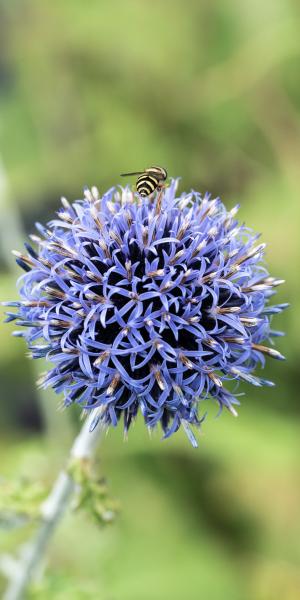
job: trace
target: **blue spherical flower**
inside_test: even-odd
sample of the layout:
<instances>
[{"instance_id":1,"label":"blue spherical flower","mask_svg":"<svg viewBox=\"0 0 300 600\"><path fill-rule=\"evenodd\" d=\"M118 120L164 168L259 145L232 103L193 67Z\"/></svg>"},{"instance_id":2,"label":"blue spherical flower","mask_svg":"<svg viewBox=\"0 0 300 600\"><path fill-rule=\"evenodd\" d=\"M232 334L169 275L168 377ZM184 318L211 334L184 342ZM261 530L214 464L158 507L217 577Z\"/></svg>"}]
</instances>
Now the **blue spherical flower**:
<instances>
[{"instance_id":1,"label":"blue spherical flower","mask_svg":"<svg viewBox=\"0 0 300 600\"><path fill-rule=\"evenodd\" d=\"M126 187L119 192L112 188L100 198L96 187L85 191L85 198L70 204L62 198L63 208L47 228L37 225L40 236L31 236L37 250L26 244L28 255L16 254L18 263L27 272L21 277L20 302L10 304L18 307L18 314L8 313L8 320L17 319L17 323L27 329L15 333L25 337L33 358L45 357L55 365L43 378L42 385L53 387L57 393L63 392L65 406L75 402L87 410L96 409L97 420L115 426L123 417L125 432L140 410L148 427L152 428L160 422L166 438L183 426L192 443L197 444L189 425L199 426L202 420L199 408L202 401L211 398L234 414L237 398L226 386L226 382L243 380L257 386L273 384L253 374L258 363L264 365L265 355L282 360L282 354L262 342L279 333L270 330L270 315L281 311L286 305L269 306L269 300L280 281L269 276L262 262L265 244L257 244L258 236L235 219L237 207L228 212L219 199L193 192L176 197L177 180L173 180L169 187L143 199Z\"/></svg>"}]
</instances>

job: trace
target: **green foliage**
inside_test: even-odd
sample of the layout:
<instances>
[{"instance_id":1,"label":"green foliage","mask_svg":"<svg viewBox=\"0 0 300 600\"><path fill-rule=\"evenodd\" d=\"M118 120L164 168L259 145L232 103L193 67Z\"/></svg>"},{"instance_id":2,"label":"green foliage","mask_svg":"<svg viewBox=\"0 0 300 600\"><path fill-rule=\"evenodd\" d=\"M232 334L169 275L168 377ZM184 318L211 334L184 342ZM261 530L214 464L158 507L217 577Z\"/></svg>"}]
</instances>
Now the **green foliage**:
<instances>
[{"instance_id":1,"label":"green foliage","mask_svg":"<svg viewBox=\"0 0 300 600\"><path fill-rule=\"evenodd\" d=\"M209 421L198 452L187 446L184 434L166 444L161 442L159 436L146 437L142 422L138 422L125 446L119 430L111 431L100 449L101 465L109 475L110 489L121 498L122 512L113 526L100 528L82 511L70 511L51 544L45 580L35 586L35 597L58 600L62 598L83 600L96 598L134 600L179 600L183 597L198 600L200 588L204 596L214 600L232 599L237 600L298 600L300 555L299 550L298 458L299 442L298 425L261 407L259 420L250 406L246 406L238 420L225 416L217 421ZM53 455L45 447L41 438L17 443L2 439L1 450L4 442L12 473L26 472L39 462L41 470L49 481ZM5 533L4 539L6 548L9 535Z\"/></svg>"},{"instance_id":2,"label":"green foliage","mask_svg":"<svg viewBox=\"0 0 300 600\"><path fill-rule=\"evenodd\" d=\"M37 521L40 517L40 508L41 504L46 498L50 490L41 480L34 481L24 477L18 477L20 478L10 480L4 479L0 482L0 528L7 529L20 526L26 524L30 521ZM76 494L71 507L75 510L83 510L94 517L97 523L102 525L110 523L114 521L116 514L119 510L119 503L109 497L107 485L104 478L100 479L89 460L73 460L68 467L68 472L77 485Z\"/></svg>"},{"instance_id":3,"label":"green foliage","mask_svg":"<svg viewBox=\"0 0 300 600\"><path fill-rule=\"evenodd\" d=\"M71 580L69 576L62 573L59 573L54 576L50 574L46 574L42 581L40 581L31 585L28 596L28 600L39 600L43 597L43 600L69 600L94 600L95 598L99 598L99 593L95 585L87 583L81 584L79 589L77 582Z\"/></svg>"},{"instance_id":4,"label":"green foliage","mask_svg":"<svg viewBox=\"0 0 300 600\"><path fill-rule=\"evenodd\" d=\"M46 498L47 490L45 486L40 481L31 481L26 478L22 477L15 480L3 480L0 484L0 527L5 529L22 525L29 521L38 519L41 502Z\"/></svg>"},{"instance_id":5,"label":"green foliage","mask_svg":"<svg viewBox=\"0 0 300 600\"><path fill-rule=\"evenodd\" d=\"M110 523L114 521L116 513L119 509L118 503L112 500L109 496L106 482L104 478L100 479L89 459L83 460L74 459L69 465L68 470L69 473L76 483L78 487L73 508L76 510L83 509L93 516L97 523L102 525Z\"/></svg>"}]
</instances>

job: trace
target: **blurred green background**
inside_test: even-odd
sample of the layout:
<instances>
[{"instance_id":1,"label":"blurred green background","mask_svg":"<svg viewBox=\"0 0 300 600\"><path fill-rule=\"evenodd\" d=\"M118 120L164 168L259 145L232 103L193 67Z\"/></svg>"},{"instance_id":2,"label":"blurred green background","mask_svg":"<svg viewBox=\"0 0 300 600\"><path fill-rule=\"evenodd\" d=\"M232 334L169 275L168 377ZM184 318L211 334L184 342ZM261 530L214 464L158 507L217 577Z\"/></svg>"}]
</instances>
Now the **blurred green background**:
<instances>
[{"instance_id":1,"label":"blurred green background","mask_svg":"<svg viewBox=\"0 0 300 600\"><path fill-rule=\"evenodd\" d=\"M99 469L107 475L111 493L122 501L122 513L115 524L102 531L84 515L68 515L51 544L46 577L34 597L46 599L161 600L224 600L298 600L300 596L299 353L299 311L300 135L300 6L298 0L214 0L167 1L109 0L1 0L0 5L0 147L1 299L15 298L16 273L10 248L19 248L36 220L47 221L58 207L61 194L72 200L81 196L83 186L96 184L101 191L121 182L118 173L155 164L164 165L172 176L182 176L181 190L194 188L221 196L227 208L241 202L240 219L261 233L268 244L267 258L271 274L286 279L277 301L289 301L293 307L274 320L275 328L287 331L287 337L279 340L278 347L287 357L287 363L269 362L264 375L276 381L276 389L253 389L245 383L239 420L225 414L215 421L217 410L212 404L198 451L193 450L182 432L162 444L159 432L151 438L139 421L124 444L121 429L111 431L101 446ZM4 478L27 476L50 483L61 465L78 417L75 409L61 415L56 412L57 398L49 393L38 396L34 382L43 365L28 363L22 341L10 337L12 328L0 322L1 474ZM1 551L11 551L30 534L26 528L1 533Z\"/></svg>"}]
</instances>

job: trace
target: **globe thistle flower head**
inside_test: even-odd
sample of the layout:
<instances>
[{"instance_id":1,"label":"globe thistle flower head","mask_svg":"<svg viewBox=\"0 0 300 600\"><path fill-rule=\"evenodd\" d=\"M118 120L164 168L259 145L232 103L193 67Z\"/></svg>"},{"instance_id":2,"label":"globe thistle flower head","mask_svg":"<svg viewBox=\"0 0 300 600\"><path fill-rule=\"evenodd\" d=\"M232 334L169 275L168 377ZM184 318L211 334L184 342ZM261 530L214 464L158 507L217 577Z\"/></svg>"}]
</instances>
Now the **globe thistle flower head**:
<instances>
[{"instance_id":1,"label":"globe thistle flower head","mask_svg":"<svg viewBox=\"0 0 300 600\"><path fill-rule=\"evenodd\" d=\"M176 196L177 180L172 180L170 186L143 199L128 188L112 189L100 197L97 189L85 190L84 199L70 204L64 198L57 217L47 227L37 224L39 236L31 235L34 247L26 243L27 254L16 253L18 263L26 272L21 278L20 301L8 304L18 308L17 313L8 313L8 320L15 320L23 329L14 333L25 338L33 358L46 357L54 365L41 379L41 386L50 386L63 395L66 406L76 402L86 411L95 409L95 421L115 426L122 418L126 432L139 411L150 430L160 423L166 438L183 426L193 446L197 444L191 425L200 426L204 416L202 408L203 400L210 399L236 416L237 396L227 389L227 381L245 381L257 386L274 384L253 374L258 364L264 365L266 355L279 360L284 356L264 343L280 333L270 330L270 316L283 310L285 305L269 306L269 301L281 281L269 276L263 261L265 245L257 242L258 236L236 220L237 206L228 212L219 199L193 192Z\"/></svg>"}]
</instances>

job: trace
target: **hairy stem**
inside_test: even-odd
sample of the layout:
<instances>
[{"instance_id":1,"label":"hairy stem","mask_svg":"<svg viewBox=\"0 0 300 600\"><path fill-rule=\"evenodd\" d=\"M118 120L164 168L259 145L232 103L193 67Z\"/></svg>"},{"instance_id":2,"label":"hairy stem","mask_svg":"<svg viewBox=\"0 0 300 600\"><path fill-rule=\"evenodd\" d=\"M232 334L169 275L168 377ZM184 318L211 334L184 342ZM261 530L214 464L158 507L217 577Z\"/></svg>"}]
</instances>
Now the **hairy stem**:
<instances>
[{"instance_id":1,"label":"hairy stem","mask_svg":"<svg viewBox=\"0 0 300 600\"><path fill-rule=\"evenodd\" d=\"M44 555L54 532L66 510L71 497L75 490L76 484L67 470L63 470L58 476L48 497L41 507L41 524L35 536L25 547L19 560L7 560L7 574L10 580L9 584L2 600L22 600L28 585L33 578ZM91 411L84 423L70 450L70 460L76 460L91 459L94 453L101 434L103 430L99 425L91 432L91 427L95 418L95 412ZM2 566L5 566L2 560Z\"/></svg>"}]
</instances>

